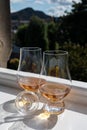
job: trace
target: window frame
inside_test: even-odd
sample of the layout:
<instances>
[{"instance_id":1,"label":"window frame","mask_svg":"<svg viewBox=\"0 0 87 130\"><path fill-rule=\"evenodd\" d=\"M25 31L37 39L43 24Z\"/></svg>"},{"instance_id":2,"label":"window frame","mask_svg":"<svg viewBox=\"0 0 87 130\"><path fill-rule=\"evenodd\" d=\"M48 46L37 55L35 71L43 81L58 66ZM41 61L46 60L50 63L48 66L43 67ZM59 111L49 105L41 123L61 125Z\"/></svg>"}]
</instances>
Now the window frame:
<instances>
[{"instance_id":1,"label":"window frame","mask_svg":"<svg viewBox=\"0 0 87 130\"><path fill-rule=\"evenodd\" d=\"M8 87L21 88L18 86L17 79L17 70L13 70L5 68L0 68L0 84ZM72 87L74 88L78 88L87 89L87 82L78 81L74 80L72 80ZM66 84L66 80L62 80L54 77L48 77L48 81L51 82L61 82L61 81ZM68 82L67 83L68 85Z\"/></svg>"}]
</instances>

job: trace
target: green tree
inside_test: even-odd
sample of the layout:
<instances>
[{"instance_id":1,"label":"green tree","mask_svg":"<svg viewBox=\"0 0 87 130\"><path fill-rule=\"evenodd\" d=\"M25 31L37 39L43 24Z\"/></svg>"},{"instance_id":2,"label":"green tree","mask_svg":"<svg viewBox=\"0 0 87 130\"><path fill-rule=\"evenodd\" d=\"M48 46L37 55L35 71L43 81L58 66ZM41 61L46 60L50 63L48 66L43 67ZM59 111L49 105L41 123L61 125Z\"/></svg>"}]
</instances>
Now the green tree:
<instances>
[{"instance_id":1,"label":"green tree","mask_svg":"<svg viewBox=\"0 0 87 130\"><path fill-rule=\"evenodd\" d=\"M87 11L87 0L81 0L81 2L77 3L74 1L73 0L72 9L71 13L73 14L81 12L83 12Z\"/></svg>"},{"instance_id":2,"label":"green tree","mask_svg":"<svg viewBox=\"0 0 87 130\"><path fill-rule=\"evenodd\" d=\"M77 80L87 82L87 76L86 78L87 72L87 48L82 46L78 44L79 45L74 45L76 44L72 45L74 44L70 42L69 43L65 42L63 46L60 46L60 50L61 49L65 50L69 52L69 65L71 76L73 80Z\"/></svg>"},{"instance_id":3,"label":"green tree","mask_svg":"<svg viewBox=\"0 0 87 130\"><path fill-rule=\"evenodd\" d=\"M47 29L45 21L41 19L36 16L33 16L30 21L29 25L27 29L27 33L26 38L27 46L36 46L41 47L43 51L47 49L48 49L48 39L47 38L46 27Z\"/></svg>"},{"instance_id":4,"label":"green tree","mask_svg":"<svg viewBox=\"0 0 87 130\"><path fill-rule=\"evenodd\" d=\"M17 32L16 34L16 38L15 42L16 40L16 45L20 46L23 47L21 46L26 46L26 39L25 41L26 37L27 29L28 25L23 25L19 27Z\"/></svg>"},{"instance_id":5,"label":"green tree","mask_svg":"<svg viewBox=\"0 0 87 130\"><path fill-rule=\"evenodd\" d=\"M49 22L48 24L47 35L49 42L49 49L55 49L56 47L56 36L57 38L56 33L56 26L55 22L51 21L53 22Z\"/></svg>"},{"instance_id":6,"label":"green tree","mask_svg":"<svg viewBox=\"0 0 87 130\"><path fill-rule=\"evenodd\" d=\"M64 17L60 17L59 20L59 21L56 26L56 31L57 29L56 34L56 40L58 44L59 42L59 45L63 45L66 40L66 42L70 41L70 35L69 30L69 26L67 26L68 22L66 19L67 19L67 18L63 16Z\"/></svg>"},{"instance_id":7,"label":"green tree","mask_svg":"<svg viewBox=\"0 0 87 130\"><path fill-rule=\"evenodd\" d=\"M62 42L65 41L71 41L76 44L76 43L85 46L85 45L87 42L87 18L86 20L87 14L87 0L80 0L82 1L78 3L74 2L73 1L72 8L71 12L67 14L68 15L62 17L61 20L60 29L62 39L63 38Z\"/></svg>"}]
</instances>

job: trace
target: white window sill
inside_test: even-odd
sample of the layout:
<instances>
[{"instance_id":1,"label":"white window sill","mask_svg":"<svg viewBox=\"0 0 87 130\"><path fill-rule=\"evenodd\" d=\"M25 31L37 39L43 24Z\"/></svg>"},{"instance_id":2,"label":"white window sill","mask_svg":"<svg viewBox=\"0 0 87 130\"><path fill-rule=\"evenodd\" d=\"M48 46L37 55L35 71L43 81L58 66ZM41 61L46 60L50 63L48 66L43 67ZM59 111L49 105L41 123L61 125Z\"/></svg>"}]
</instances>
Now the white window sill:
<instances>
[{"instance_id":1,"label":"white window sill","mask_svg":"<svg viewBox=\"0 0 87 130\"><path fill-rule=\"evenodd\" d=\"M69 116L74 118L72 119L76 119L77 122L77 119L79 119L79 123L80 122L82 126L81 129L84 125L84 119L85 121L85 127L86 129L87 113L87 84L86 82L72 81L72 86L73 84L71 91L71 93L67 96L65 101L66 105L66 109L71 111L69 112L73 114ZM15 94L17 90L16 89L10 88L7 87L11 87L18 88L17 79L16 77L17 71L12 70L3 68L0 68L0 81L1 87L0 85L1 89L1 93L0 92L2 99L1 97L0 103L2 103L6 101L10 100L14 98L16 94ZM58 78L49 78L49 81L58 82ZM66 115L66 118L64 120L66 121L68 115L65 111ZM76 123L75 121L75 125L74 123L72 126L75 126ZM58 126L53 129L56 130L57 127L58 129ZM78 118L77 118L77 114L76 116L75 113L78 114ZM0 127L2 130L2 126L1 128L2 124ZM82 117L83 115L83 119L82 121ZM5 91L2 91L3 90L5 89ZM78 127L78 122L77 125ZM63 82L65 82L64 80ZM14 90L15 90L16 90L15 92ZM80 115L81 113L81 117ZM70 123L72 124L72 122ZM68 124L68 121L67 122ZM7 129L7 126L6 127Z\"/></svg>"},{"instance_id":2,"label":"white window sill","mask_svg":"<svg viewBox=\"0 0 87 130\"><path fill-rule=\"evenodd\" d=\"M0 84L8 87L16 87L14 88L18 87L16 73L17 75L17 71L16 71L9 69L4 68L0 68Z\"/></svg>"},{"instance_id":3,"label":"white window sill","mask_svg":"<svg viewBox=\"0 0 87 130\"><path fill-rule=\"evenodd\" d=\"M9 69L4 68L0 68L0 84L5 85L11 87L18 87L17 83L17 79L16 74L17 76L17 71ZM75 87L83 88L87 89L87 82L84 82L72 80L72 86ZM52 82L59 82L60 78L58 81L58 78L48 77L48 80ZM63 83L66 83L64 82L66 81L62 80Z\"/></svg>"}]
</instances>

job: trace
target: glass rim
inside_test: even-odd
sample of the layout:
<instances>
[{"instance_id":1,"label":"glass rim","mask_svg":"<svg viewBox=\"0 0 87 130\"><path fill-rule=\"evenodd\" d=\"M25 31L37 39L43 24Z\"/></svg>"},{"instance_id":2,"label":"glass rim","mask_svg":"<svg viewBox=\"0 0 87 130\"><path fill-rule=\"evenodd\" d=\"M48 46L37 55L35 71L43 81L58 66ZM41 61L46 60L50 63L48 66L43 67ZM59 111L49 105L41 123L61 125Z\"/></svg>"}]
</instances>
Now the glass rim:
<instances>
[{"instance_id":1,"label":"glass rim","mask_svg":"<svg viewBox=\"0 0 87 130\"><path fill-rule=\"evenodd\" d=\"M21 46L20 51L41 51L41 48L39 47L22 47Z\"/></svg>"},{"instance_id":2,"label":"glass rim","mask_svg":"<svg viewBox=\"0 0 87 130\"><path fill-rule=\"evenodd\" d=\"M45 55L68 55L68 51L60 50L47 50L42 53Z\"/></svg>"}]
</instances>

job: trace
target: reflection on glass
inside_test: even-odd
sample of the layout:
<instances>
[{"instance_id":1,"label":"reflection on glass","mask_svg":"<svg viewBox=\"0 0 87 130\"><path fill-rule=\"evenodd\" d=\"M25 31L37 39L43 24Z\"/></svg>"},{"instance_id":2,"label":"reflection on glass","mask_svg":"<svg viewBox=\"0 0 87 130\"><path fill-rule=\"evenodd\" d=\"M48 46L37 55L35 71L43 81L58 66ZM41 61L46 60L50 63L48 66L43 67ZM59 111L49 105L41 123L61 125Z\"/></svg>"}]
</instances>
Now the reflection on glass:
<instances>
[{"instance_id":1,"label":"reflection on glass","mask_svg":"<svg viewBox=\"0 0 87 130\"><path fill-rule=\"evenodd\" d=\"M63 112L65 108L64 97L69 94L71 88L70 84L71 86L71 79L68 66L68 52L60 50L56 50L54 51L45 51L43 54L43 61L42 74L45 75L46 75L46 80L47 80L49 76L58 78L58 81L56 78L56 83L52 82L48 82L42 85L39 89L42 96L47 99L48 102L45 104L43 109L48 112L52 114L59 114Z\"/></svg>"},{"instance_id":2,"label":"reflection on glass","mask_svg":"<svg viewBox=\"0 0 87 130\"><path fill-rule=\"evenodd\" d=\"M39 86L41 82L40 75L41 69L42 57L41 53L41 49L37 47L25 47L20 49L20 60L19 64L17 77L18 79L19 86L23 88L25 91L22 92L18 94L16 99L15 101L16 107L19 112L23 114L30 114L36 110L37 110L38 106L38 97L36 93L38 90Z\"/></svg>"}]
</instances>

